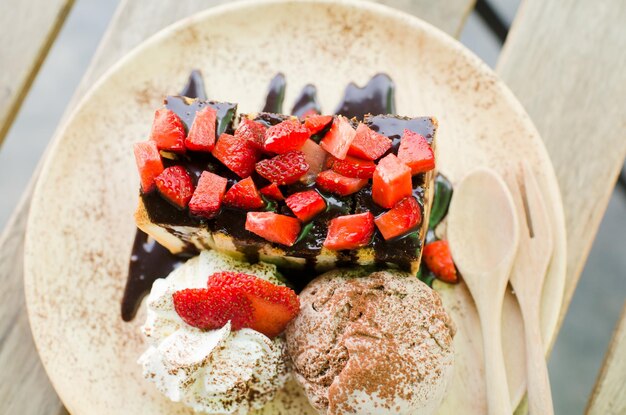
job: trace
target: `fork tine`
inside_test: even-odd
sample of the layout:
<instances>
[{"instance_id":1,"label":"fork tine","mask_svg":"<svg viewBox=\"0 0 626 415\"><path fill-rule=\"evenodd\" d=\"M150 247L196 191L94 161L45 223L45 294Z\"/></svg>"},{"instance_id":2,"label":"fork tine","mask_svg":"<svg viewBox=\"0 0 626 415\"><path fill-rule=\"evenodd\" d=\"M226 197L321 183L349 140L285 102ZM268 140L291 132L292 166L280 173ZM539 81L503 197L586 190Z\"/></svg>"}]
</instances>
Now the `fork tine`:
<instances>
[{"instance_id":1,"label":"fork tine","mask_svg":"<svg viewBox=\"0 0 626 415\"><path fill-rule=\"evenodd\" d=\"M552 255L553 243L552 229L546 206L536 178L531 169L528 163L524 161L522 164L522 175L529 217L532 223L534 237L538 240L543 241L547 254Z\"/></svg>"}]
</instances>

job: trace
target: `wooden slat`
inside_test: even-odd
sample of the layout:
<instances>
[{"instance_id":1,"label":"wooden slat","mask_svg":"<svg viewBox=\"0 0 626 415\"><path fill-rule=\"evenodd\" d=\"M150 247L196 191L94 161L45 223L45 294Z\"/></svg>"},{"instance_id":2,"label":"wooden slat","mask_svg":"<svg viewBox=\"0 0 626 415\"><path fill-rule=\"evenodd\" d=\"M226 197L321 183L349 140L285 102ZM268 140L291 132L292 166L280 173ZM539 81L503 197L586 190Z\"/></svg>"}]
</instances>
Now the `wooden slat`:
<instances>
[{"instance_id":1,"label":"wooden slat","mask_svg":"<svg viewBox=\"0 0 626 415\"><path fill-rule=\"evenodd\" d=\"M586 415L621 415L626 414L626 302L617 325L611 342L590 401L586 411Z\"/></svg>"},{"instance_id":2,"label":"wooden slat","mask_svg":"<svg viewBox=\"0 0 626 415\"><path fill-rule=\"evenodd\" d=\"M0 238L0 279L5 286L0 298L0 309L3 317L0 323L0 365L3 369L0 385L0 413L61 415L66 413L48 382L33 345L25 315L22 280L23 271L22 254L24 239L24 231L33 185L38 173L35 173L9 224ZM172 22L215 4L225 3L229 0L122 0L92 62L66 111L66 115L95 80L123 55L148 37ZM458 34L475 0L453 0L441 3L430 0L385 0L381 2L417 15L451 34ZM23 345L19 355L14 355L5 344ZM11 361L11 365L2 363Z\"/></svg>"},{"instance_id":3,"label":"wooden slat","mask_svg":"<svg viewBox=\"0 0 626 415\"><path fill-rule=\"evenodd\" d=\"M20 1L4 1L0 3L0 58L0 145L8 131L36 75L75 0L22 0Z\"/></svg>"}]
</instances>

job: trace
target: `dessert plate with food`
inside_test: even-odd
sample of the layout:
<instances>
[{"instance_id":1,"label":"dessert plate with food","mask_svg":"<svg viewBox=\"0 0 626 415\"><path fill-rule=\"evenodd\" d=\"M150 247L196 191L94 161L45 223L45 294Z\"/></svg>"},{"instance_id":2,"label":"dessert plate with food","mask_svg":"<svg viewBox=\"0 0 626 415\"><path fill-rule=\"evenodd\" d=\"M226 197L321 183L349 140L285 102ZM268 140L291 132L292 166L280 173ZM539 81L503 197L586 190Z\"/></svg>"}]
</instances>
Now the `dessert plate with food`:
<instances>
[{"instance_id":1,"label":"dessert plate with food","mask_svg":"<svg viewBox=\"0 0 626 415\"><path fill-rule=\"evenodd\" d=\"M163 30L123 59L94 86L65 125L46 162L33 199L25 250L27 302L34 338L49 376L70 413L135 413L392 414L481 414L487 411L480 322L471 296L455 267L446 240L446 212L456 182L476 167L487 167L505 176L524 162L536 177L550 217L555 246L541 299L542 335L547 345L552 340L561 303L564 278L564 223L559 191L545 148L521 105L486 66L450 37L416 18L373 3L348 1L269 1L233 3L201 13ZM509 289L503 305L502 340L512 407L518 406L525 391L524 329L515 297Z\"/></svg>"}]
</instances>

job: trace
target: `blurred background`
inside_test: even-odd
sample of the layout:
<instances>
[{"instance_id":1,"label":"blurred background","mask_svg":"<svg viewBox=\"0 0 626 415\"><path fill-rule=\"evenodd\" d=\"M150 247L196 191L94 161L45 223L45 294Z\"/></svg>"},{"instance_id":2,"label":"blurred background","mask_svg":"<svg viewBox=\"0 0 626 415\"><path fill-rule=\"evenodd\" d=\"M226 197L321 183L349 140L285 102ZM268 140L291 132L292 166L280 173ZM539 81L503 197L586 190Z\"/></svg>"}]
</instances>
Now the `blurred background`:
<instances>
[{"instance_id":1,"label":"blurred background","mask_svg":"<svg viewBox=\"0 0 626 415\"><path fill-rule=\"evenodd\" d=\"M626 291L626 245L623 240L626 233L626 186L618 185L614 192L550 359L549 365L556 414L576 414L583 413L623 304ZM41 69L0 151L0 230L5 227L24 190L72 95L91 59L118 4L118 0L77 0L68 18ZM497 61L503 40L519 6L519 0L491 0L488 3L478 0L476 8L469 17L460 38L462 43L493 67Z\"/></svg>"}]
</instances>

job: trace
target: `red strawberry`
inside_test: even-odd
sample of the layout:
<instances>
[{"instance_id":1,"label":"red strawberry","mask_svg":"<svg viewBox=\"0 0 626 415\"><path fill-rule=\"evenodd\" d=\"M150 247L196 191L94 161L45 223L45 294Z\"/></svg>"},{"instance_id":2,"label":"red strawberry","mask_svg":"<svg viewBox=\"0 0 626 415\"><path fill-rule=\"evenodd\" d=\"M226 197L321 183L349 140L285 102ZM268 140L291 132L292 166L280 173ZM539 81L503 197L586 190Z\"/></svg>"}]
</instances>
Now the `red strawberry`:
<instances>
[{"instance_id":1,"label":"red strawberry","mask_svg":"<svg viewBox=\"0 0 626 415\"><path fill-rule=\"evenodd\" d=\"M195 215L210 218L214 217L220 210L227 184L227 179L207 171L203 171L199 179L197 186L189 203L190 212Z\"/></svg>"},{"instance_id":2,"label":"red strawberry","mask_svg":"<svg viewBox=\"0 0 626 415\"><path fill-rule=\"evenodd\" d=\"M376 160L379 158L391 148L393 142L388 138L374 131L365 124L361 123L357 127L355 139L352 142L347 154L360 158L370 160Z\"/></svg>"},{"instance_id":3,"label":"red strawberry","mask_svg":"<svg viewBox=\"0 0 626 415\"><path fill-rule=\"evenodd\" d=\"M375 223L385 240L388 240L405 234L411 231L421 223L422 219L421 209L419 204L413 196L404 199L397 203L393 208L375 219Z\"/></svg>"},{"instance_id":4,"label":"red strawberry","mask_svg":"<svg viewBox=\"0 0 626 415\"><path fill-rule=\"evenodd\" d=\"M134 153L140 176L142 193L147 193L151 191L155 188L155 178L163 172L164 168L161 157L156 144L154 141L147 141L134 144Z\"/></svg>"},{"instance_id":5,"label":"red strawberry","mask_svg":"<svg viewBox=\"0 0 626 415\"><path fill-rule=\"evenodd\" d=\"M348 178L331 170L326 170L319 174L316 180L318 187L329 192L344 196L352 194L358 191L368 183L367 179Z\"/></svg>"},{"instance_id":6,"label":"red strawberry","mask_svg":"<svg viewBox=\"0 0 626 415\"><path fill-rule=\"evenodd\" d=\"M183 210L189 202L194 192L194 187L190 175L183 166L173 166L165 169L155 180L156 186L160 194L170 202Z\"/></svg>"},{"instance_id":7,"label":"red strawberry","mask_svg":"<svg viewBox=\"0 0 626 415\"><path fill-rule=\"evenodd\" d=\"M279 185L293 184L297 181L309 170L309 166L306 161L304 153L300 151L292 151L287 153L281 154L269 159L262 160L256 163L256 170L259 175L270 181Z\"/></svg>"},{"instance_id":8,"label":"red strawberry","mask_svg":"<svg viewBox=\"0 0 626 415\"><path fill-rule=\"evenodd\" d=\"M176 291L173 295L174 308L183 321L194 327L205 330L222 328L229 320L234 331L251 325L254 311L251 301L236 287L214 285L206 288L187 289Z\"/></svg>"},{"instance_id":9,"label":"red strawberry","mask_svg":"<svg viewBox=\"0 0 626 415\"><path fill-rule=\"evenodd\" d=\"M309 170L307 172L300 180L306 184L310 184L314 182L318 174L323 170L328 153L320 147L321 146L312 140L308 139L301 148L300 150L304 153L306 162L309 166Z\"/></svg>"},{"instance_id":10,"label":"red strawberry","mask_svg":"<svg viewBox=\"0 0 626 415\"><path fill-rule=\"evenodd\" d=\"M297 120L293 120L289 119L268 128L265 132L265 138L264 149L269 152L281 154L300 149L304 143L309 137L309 130Z\"/></svg>"},{"instance_id":11,"label":"red strawberry","mask_svg":"<svg viewBox=\"0 0 626 415\"><path fill-rule=\"evenodd\" d=\"M263 150L265 139L265 133L267 128L262 124L258 122L251 120L247 118L243 118L240 123L234 134L235 137L244 139L248 140L259 150Z\"/></svg>"},{"instance_id":12,"label":"red strawberry","mask_svg":"<svg viewBox=\"0 0 626 415\"><path fill-rule=\"evenodd\" d=\"M295 242L300 232L301 225L298 219L291 217L270 212L248 212L245 225L245 229L271 242L288 246L292 246Z\"/></svg>"},{"instance_id":13,"label":"red strawberry","mask_svg":"<svg viewBox=\"0 0 626 415\"><path fill-rule=\"evenodd\" d=\"M326 209L326 202L317 191L313 190L299 192L288 196L285 202L287 206L291 209L295 216L303 222L307 222Z\"/></svg>"},{"instance_id":14,"label":"red strawberry","mask_svg":"<svg viewBox=\"0 0 626 415\"><path fill-rule=\"evenodd\" d=\"M376 164L373 161L360 159L351 156L347 156L344 160L334 158L331 162L332 170L347 177L365 179L371 179L376 168Z\"/></svg>"},{"instance_id":15,"label":"red strawberry","mask_svg":"<svg viewBox=\"0 0 626 415\"><path fill-rule=\"evenodd\" d=\"M214 147L215 143L217 111L208 105L201 110L196 113L193 123L185 140L185 145L188 150L197 151L210 152Z\"/></svg>"},{"instance_id":16,"label":"red strawberry","mask_svg":"<svg viewBox=\"0 0 626 415\"><path fill-rule=\"evenodd\" d=\"M253 309L251 322L247 326L272 338L282 333L289 322L298 314L300 307L299 299L295 292L288 287L276 285L253 275L233 272L220 272L208 277L208 287L216 286L231 289L237 289L250 303Z\"/></svg>"},{"instance_id":17,"label":"red strawberry","mask_svg":"<svg viewBox=\"0 0 626 415\"><path fill-rule=\"evenodd\" d=\"M448 242L443 240L440 240L426 244L423 250L423 257L426 264L431 271L441 280L445 282L452 283L458 282L458 275L453 261Z\"/></svg>"},{"instance_id":18,"label":"red strawberry","mask_svg":"<svg viewBox=\"0 0 626 415\"><path fill-rule=\"evenodd\" d=\"M263 206L264 202L251 177L247 177L232 186L225 194L223 202L228 205L243 209L257 209Z\"/></svg>"},{"instance_id":19,"label":"red strawberry","mask_svg":"<svg viewBox=\"0 0 626 415\"><path fill-rule=\"evenodd\" d=\"M325 150L334 156L339 159L343 159L346 157L348 150L356 135L356 132L350 123L348 119L342 116L339 116L334 119L332 126L321 141L320 144Z\"/></svg>"},{"instance_id":20,"label":"red strawberry","mask_svg":"<svg viewBox=\"0 0 626 415\"><path fill-rule=\"evenodd\" d=\"M275 200L279 201L284 200L284 197L280 189L276 183L271 183L271 184L261 189L260 188L260 193L269 198Z\"/></svg>"},{"instance_id":21,"label":"red strawberry","mask_svg":"<svg viewBox=\"0 0 626 415\"><path fill-rule=\"evenodd\" d=\"M242 178L250 176L254 170L255 164L260 158L260 152L256 149L254 144L249 140L235 137L231 135L224 133L219 138L215 147L211 153L228 168Z\"/></svg>"},{"instance_id":22,"label":"red strawberry","mask_svg":"<svg viewBox=\"0 0 626 415\"><path fill-rule=\"evenodd\" d=\"M330 221L328 228L328 233L323 245L326 249L335 250L356 249L368 245L371 241L374 231L374 218L371 212L341 216L335 218Z\"/></svg>"},{"instance_id":23,"label":"red strawberry","mask_svg":"<svg viewBox=\"0 0 626 415\"><path fill-rule=\"evenodd\" d=\"M406 197L411 196L412 192L411 169L407 166L393 154L389 154L379 161L373 176L372 197L375 203L385 208L391 208L398 202Z\"/></svg>"},{"instance_id":24,"label":"red strawberry","mask_svg":"<svg viewBox=\"0 0 626 415\"><path fill-rule=\"evenodd\" d=\"M159 150L164 150L179 153L185 153L185 131L184 126L180 118L172 111L165 108L156 110L151 132L151 140L155 141Z\"/></svg>"},{"instance_id":25,"label":"red strawberry","mask_svg":"<svg viewBox=\"0 0 626 415\"><path fill-rule=\"evenodd\" d=\"M304 124L307 129L308 129L310 134L313 135L318 133L328 126L333 120L333 117L329 115L317 115L315 112L311 115L305 115L305 119Z\"/></svg>"},{"instance_id":26,"label":"red strawberry","mask_svg":"<svg viewBox=\"0 0 626 415\"><path fill-rule=\"evenodd\" d=\"M419 134L406 129L405 129L401 140L398 152L398 158L410 167L413 175L427 172L435 168L435 158L433 150L424 137Z\"/></svg>"}]
</instances>

